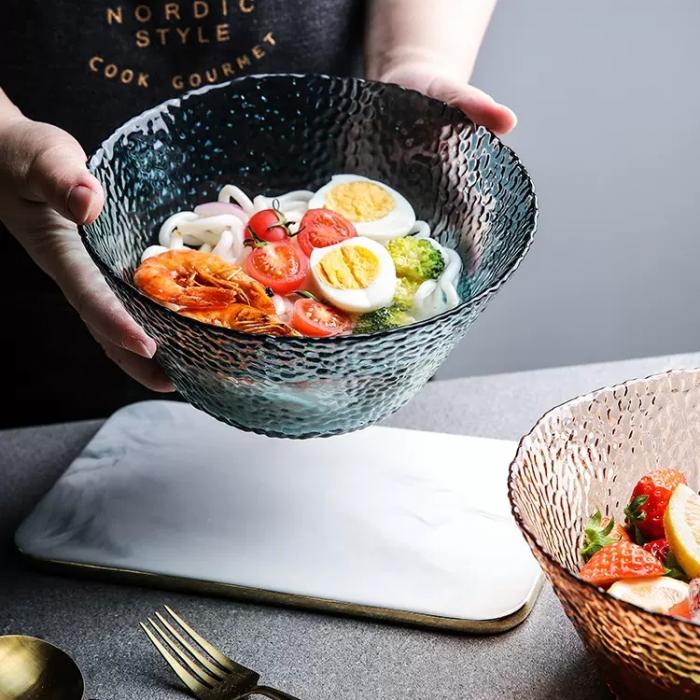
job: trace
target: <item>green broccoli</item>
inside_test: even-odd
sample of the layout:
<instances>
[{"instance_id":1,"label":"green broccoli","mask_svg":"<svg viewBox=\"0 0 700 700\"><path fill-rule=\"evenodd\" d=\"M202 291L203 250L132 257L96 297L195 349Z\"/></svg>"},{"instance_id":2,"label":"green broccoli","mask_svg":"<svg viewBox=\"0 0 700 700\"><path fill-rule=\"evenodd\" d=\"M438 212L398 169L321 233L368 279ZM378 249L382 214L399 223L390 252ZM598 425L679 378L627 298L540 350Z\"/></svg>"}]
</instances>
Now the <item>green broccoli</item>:
<instances>
[{"instance_id":1,"label":"green broccoli","mask_svg":"<svg viewBox=\"0 0 700 700\"><path fill-rule=\"evenodd\" d=\"M365 334L374 333L404 326L414 322L416 320L403 309L395 305L393 305L363 315L358 318L355 324L353 334Z\"/></svg>"},{"instance_id":2,"label":"green broccoli","mask_svg":"<svg viewBox=\"0 0 700 700\"><path fill-rule=\"evenodd\" d=\"M398 277L397 280L396 290L394 295L393 304L397 307L406 310L412 309L415 294L421 282L412 280L402 277Z\"/></svg>"},{"instance_id":3,"label":"green broccoli","mask_svg":"<svg viewBox=\"0 0 700 700\"><path fill-rule=\"evenodd\" d=\"M397 275L412 281L421 283L430 279L437 279L445 268L445 261L440 251L435 248L428 240L409 237L396 238L389 241L387 248L394 262Z\"/></svg>"}]
</instances>

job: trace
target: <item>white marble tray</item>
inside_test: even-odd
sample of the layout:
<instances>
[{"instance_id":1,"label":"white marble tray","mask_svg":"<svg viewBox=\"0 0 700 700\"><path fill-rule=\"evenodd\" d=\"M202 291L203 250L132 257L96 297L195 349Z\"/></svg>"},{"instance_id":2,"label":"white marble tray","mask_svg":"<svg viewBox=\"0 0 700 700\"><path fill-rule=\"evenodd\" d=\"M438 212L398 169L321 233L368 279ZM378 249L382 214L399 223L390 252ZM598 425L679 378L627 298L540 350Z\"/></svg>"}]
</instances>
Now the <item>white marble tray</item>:
<instances>
[{"instance_id":1,"label":"white marble tray","mask_svg":"<svg viewBox=\"0 0 700 700\"><path fill-rule=\"evenodd\" d=\"M513 442L377 427L344 436L308 441L276 440L238 431L183 403L155 401L131 405L113 415L20 527L15 542L22 553L35 560L130 578L142 583L185 588L472 631L499 631L513 626L527 616L541 584L540 570L512 520L506 496L506 473L516 448Z\"/></svg>"}]
</instances>

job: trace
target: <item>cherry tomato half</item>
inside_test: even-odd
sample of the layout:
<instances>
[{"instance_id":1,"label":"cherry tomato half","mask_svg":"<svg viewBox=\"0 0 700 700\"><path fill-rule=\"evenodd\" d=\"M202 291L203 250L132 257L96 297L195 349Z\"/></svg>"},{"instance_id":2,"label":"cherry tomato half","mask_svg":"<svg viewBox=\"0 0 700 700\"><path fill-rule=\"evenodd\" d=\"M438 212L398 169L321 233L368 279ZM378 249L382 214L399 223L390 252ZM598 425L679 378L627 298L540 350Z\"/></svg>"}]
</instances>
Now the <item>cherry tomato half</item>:
<instances>
[{"instance_id":1,"label":"cherry tomato half","mask_svg":"<svg viewBox=\"0 0 700 700\"><path fill-rule=\"evenodd\" d=\"M340 214L328 209L321 208L317 209L311 209L306 212L300 222L298 238L299 244L308 257L314 248L330 246L348 238L355 237L357 234L353 224Z\"/></svg>"},{"instance_id":2,"label":"cherry tomato half","mask_svg":"<svg viewBox=\"0 0 700 700\"><path fill-rule=\"evenodd\" d=\"M288 294L301 288L306 280L309 268L308 260L297 248L287 241L278 241L254 248L245 262L244 266L246 273L267 287L271 288L275 293L283 295Z\"/></svg>"},{"instance_id":3,"label":"cherry tomato half","mask_svg":"<svg viewBox=\"0 0 700 700\"><path fill-rule=\"evenodd\" d=\"M352 321L346 314L311 298L303 298L295 302L292 313L291 324L296 330L304 335L314 337L324 337L336 335L349 331L352 327Z\"/></svg>"},{"instance_id":4,"label":"cherry tomato half","mask_svg":"<svg viewBox=\"0 0 700 700\"><path fill-rule=\"evenodd\" d=\"M250 232L259 239L268 242L272 242L284 240L289 236L289 232L286 221L281 212L275 209L266 209L255 213L249 220L246 229L247 237L253 237Z\"/></svg>"}]
</instances>

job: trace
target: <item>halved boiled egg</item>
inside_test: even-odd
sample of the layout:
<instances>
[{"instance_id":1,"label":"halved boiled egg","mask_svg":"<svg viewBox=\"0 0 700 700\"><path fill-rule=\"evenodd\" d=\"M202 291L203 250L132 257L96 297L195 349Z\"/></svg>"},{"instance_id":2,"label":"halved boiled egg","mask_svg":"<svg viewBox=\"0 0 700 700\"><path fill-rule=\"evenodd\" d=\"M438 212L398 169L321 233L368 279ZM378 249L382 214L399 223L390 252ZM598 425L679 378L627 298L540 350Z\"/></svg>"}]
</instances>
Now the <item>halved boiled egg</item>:
<instances>
[{"instance_id":1,"label":"halved boiled egg","mask_svg":"<svg viewBox=\"0 0 700 700\"><path fill-rule=\"evenodd\" d=\"M308 209L325 208L339 213L354 224L357 234L381 242L385 242L394 237L408 235L417 220L413 208L403 196L383 183L359 176L347 174L341 174L332 176L331 181L318 190L309 201Z\"/></svg>"},{"instance_id":2,"label":"halved boiled egg","mask_svg":"<svg viewBox=\"0 0 700 700\"><path fill-rule=\"evenodd\" d=\"M313 249L310 259L312 276L318 291L325 300L340 309L355 313L363 313L381 308L391 304L396 289L396 274L394 264L387 250L380 244L366 237L353 237L334 245Z\"/></svg>"}]
</instances>

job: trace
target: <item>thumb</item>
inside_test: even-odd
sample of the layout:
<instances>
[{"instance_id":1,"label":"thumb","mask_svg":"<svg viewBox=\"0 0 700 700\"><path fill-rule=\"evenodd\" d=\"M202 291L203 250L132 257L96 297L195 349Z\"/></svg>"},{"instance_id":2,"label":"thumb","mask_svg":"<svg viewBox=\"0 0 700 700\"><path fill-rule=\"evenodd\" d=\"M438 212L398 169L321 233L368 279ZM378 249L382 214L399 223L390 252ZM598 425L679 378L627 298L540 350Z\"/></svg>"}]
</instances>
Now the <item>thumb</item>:
<instances>
[{"instance_id":1,"label":"thumb","mask_svg":"<svg viewBox=\"0 0 700 700\"><path fill-rule=\"evenodd\" d=\"M85 154L79 143L67 133L50 125L36 124L29 136L30 142L30 164L26 171L24 192L27 199L44 202L60 214L78 224L90 223L96 219L102 209L104 198L102 187L95 177L87 171Z\"/></svg>"},{"instance_id":2,"label":"thumb","mask_svg":"<svg viewBox=\"0 0 700 700\"><path fill-rule=\"evenodd\" d=\"M495 101L490 95L471 85L455 85L451 88L446 85L445 101L459 108L477 124L482 124L501 136L511 131L517 125L517 118L514 112L506 106Z\"/></svg>"},{"instance_id":3,"label":"thumb","mask_svg":"<svg viewBox=\"0 0 700 700\"><path fill-rule=\"evenodd\" d=\"M446 102L460 109L477 124L482 124L501 136L513 129L517 122L515 114L506 106L498 103L487 93L469 84L452 71L447 73L442 67L422 62L413 62L395 66L384 73L379 79L385 82L393 82L407 88L416 90L436 99Z\"/></svg>"},{"instance_id":4,"label":"thumb","mask_svg":"<svg viewBox=\"0 0 700 700\"><path fill-rule=\"evenodd\" d=\"M517 122L517 116L506 106L498 103L488 94L472 85L449 77L437 76L430 83L427 92L431 96L444 101L460 109L477 124L482 124L499 135L504 135L513 129Z\"/></svg>"}]
</instances>

